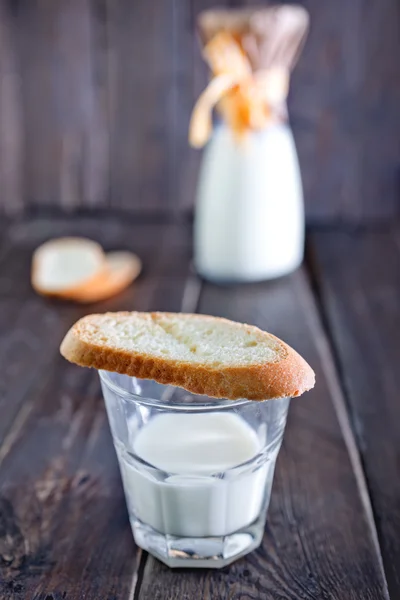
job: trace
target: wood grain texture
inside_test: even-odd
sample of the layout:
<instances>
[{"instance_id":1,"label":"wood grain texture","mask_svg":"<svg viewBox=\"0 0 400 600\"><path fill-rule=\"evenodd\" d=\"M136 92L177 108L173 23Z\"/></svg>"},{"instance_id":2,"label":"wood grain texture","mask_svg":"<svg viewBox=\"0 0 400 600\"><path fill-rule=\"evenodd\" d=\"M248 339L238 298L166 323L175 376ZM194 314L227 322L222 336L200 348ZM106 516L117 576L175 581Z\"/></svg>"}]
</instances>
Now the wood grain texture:
<instances>
[{"instance_id":1,"label":"wood grain texture","mask_svg":"<svg viewBox=\"0 0 400 600\"><path fill-rule=\"evenodd\" d=\"M7 0L0 0L0 187L1 191L0 198L0 211L11 215L21 212L24 206L23 173L23 147L24 143L21 83L17 53L16 31L10 4Z\"/></svg>"},{"instance_id":2,"label":"wood grain texture","mask_svg":"<svg viewBox=\"0 0 400 600\"><path fill-rule=\"evenodd\" d=\"M113 206L128 208L135 206L145 212L156 209L167 211L171 209L172 180L174 171L174 157L173 140L175 119L173 102L175 98L173 83L174 49L172 0L165 2L132 2L128 0L108 1L109 37L111 60L110 66L111 104L110 129L111 149L111 196Z\"/></svg>"},{"instance_id":3,"label":"wood grain texture","mask_svg":"<svg viewBox=\"0 0 400 600\"><path fill-rule=\"evenodd\" d=\"M201 152L190 149L186 141L191 107L207 82L207 73L194 32L197 13L215 4L209 0L155 2L120 0L38 0L22 1L0 0L0 212L17 214L36 206L57 206L70 211L83 207L94 208L110 204L116 209L173 215L177 217L193 208ZM369 222L399 216L400 156L400 12L398 0L358 0L323 3L318 0L303 0L312 17L310 35L292 79L289 108L303 175L307 216L310 222L354 221ZM241 0L230 5L260 4L255 1Z\"/></svg>"},{"instance_id":4,"label":"wood grain texture","mask_svg":"<svg viewBox=\"0 0 400 600\"><path fill-rule=\"evenodd\" d=\"M0 444L5 440L13 423L23 406L28 392L44 374L49 367L57 350L58 343L69 322L80 314L76 306L64 312L64 319L60 317L54 304L44 302L32 293L30 286L30 258L33 248L27 247L18 249L11 240L9 232L3 233L3 242L0 257L0 357L2 373L0 388Z\"/></svg>"},{"instance_id":5,"label":"wood grain texture","mask_svg":"<svg viewBox=\"0 0 400 600\"><path fill-rule=\"evenodd\" d=\"M291 277L268 284L218 288L206 283L200 298L199 311L252 323L272 332L286 340L303 354L316 371L317 387L303 398L292 402L287 429L278 462L265 536L261 548L243 559L220 571L172 571L149 556L144 572L142 583L138 596L140 600L210 599L225 598L247 600L284 598L288 599L343 598L388 598L387 591L375 538L374 524L370 519L370 509L361 471L356 477L353 468L357 463L357 457L349 456L349 449L354 452L354 444L345 443L335 409L345 413L342 397L324 335L304 272L300 271Z\"/></svg>"},{"instance_id":6,"label":"wood grain texture","mask_svg":"<svg viewBox=\"0 0 400 600\"><path fill-rule=\"evenodd\" d=\"M360 36L367 35L361 24L362 0L349 3L344 0L334 4L330 3L322 7L318 0L306 0L303 4L310 13L311 25L308 39L292 78L289 99L289 112L299 156L302 173L306 206L312 220L337 220L343 218L351 218L362 213L360 190L362 171L360 157L359 130L368 126L359 116L359 107L362 102L360 79L363 75L361 63L364 59Z\"/></svg>"},{"instance_id":7,"label":"wood grain texture","mask_svg":"<svg viewBox=\"0 0 400 600\"><path fill-rule=\"evenodd\" d=\"M344 1L322 5L316 0L306 0L303 4L309 10L311 17L311 28L308 42L293 77L289 107L303 174L306 203L310 221L370 221L388 218L389 215L399 215L399 190L400 76L400 66L392 58L400 53L400 8L396 0L386 0L382 3L371 3L366 0Z\"/></svg>"},{"instance_id":8,"label":"wood grain texture","mask_svg":"<svg viewBox=\"0 0 400 600\"><path fill-rule=\"evenodd\" d=\"M133 597L137 576L136 572L141 552L135 548L128 520L118 468L95 372L77 368L63 360L58 353L58 345L67 328L85 312L113 310L179 310L185 292L188 273L188 259L178 273L175 267L162 266L169 247L173 248L171 256L177 253L184 236L174 244L177 234L176 228L166 229L159 226L136 226L116 220L87 219L76 223L72 220L54 221L43 219L12 225L0 253L1 334L0 353L4 375L1 392L0 463L0 597L5 600L57 600L68 597L72 600L128 599ZM136 251L144 259L144 272L135 284L118 297L89 307L78 307L73 304L50 302L35 296L27 281L32 250L51 235L71 235L86 235L100 241L108 248L121 248Z\"/></svg>"},{"instance_id":9,"label":"wood grain texture","mask_svg":"<svg viewBox=\"0 0 400 600\"><path fill-rule=\"evenodd\" d=\"M392 598L400 597L400 511L399 500L400 494L399 469L400 407L399 403L400 375L398 366L400 361L400 229L390 232L368 233L322 233L313 235L311 248L314 268L315 284L320 293L327 322L336 352L337 359L343 378L352 421L360 449L372 501L389 589Z\"/></svg>"},{"instance_id":10,"label":"wood grain texture","mask_svg":"<svg viewBox=\"0 0 400 600\"><path fill-rule=\"evenodd\" d=\"M34 0L30 2L15 3L13 13L13 23L18 49L19 68L18 73L21 79L23 107L24 147L24 166L23 189L24 197L29 206L42 205L58 205L69 211L81 205L92 206L105 204L108 194L108 145L106 84L104 71L99 66L97 58L102 52L97 34L98 14L93 8L97 6L96 2L73 0L66 2L54 2L50 0Z\"/></svg>"},{"instance_id":11,"label":"wood grain texture","mask_svg":"<svg viewBox=\"0 0 400 600\"><path fill-rule=\"evenodd\" d=\"M43 378L37 389L32 391L27 401L31 406L17 433L3 453L0 475L1 497L0 553L2 558L2 582L0 586L2 598L18 599L51 597L90 598L128 596L135 570L135 553L126 513L122 488L98 384L93 373L67 368L60 358L56 358L49 379Z\"/></svg>"},{"instance_id":12,"label":"wood grain texture","mask_svg":"<svg viewBox=\"0 0 400 600\"><path fill-rule=\"evenodd\" d=\"M183 2L179 0L175 0L173 4L173 33L174 55L173 86L174 94L173 98L174 124L172 135L174 150L173 192L175 200L175 213L192 210L195 200L198 171L202 154L188 145L188 132L191 113L195 102L203 86L196 87L198 69L205 66L200 54L200 47L195 30L196 2ZM202 0L203 6L206 0Z\"/></svg>"},{"instance_id":13,"label":"wood grain texture","mask_svg":"<svg viewBox=\"0 0 400 600\"><path fill-rule=\"evenodd\" d=\"M395 0L386 0L370 3L365 0L362 7L361 20L362 33L360 33L362 48L361 54L364 58L362 68L362 118L360 131L362 158L362 177L360 193L362 208L362 214L366 220L383 219L390 220L391 216L400 216L400 93L400 64L392 57L400 55L400 4Z\"/></svg>"}]
</instances>

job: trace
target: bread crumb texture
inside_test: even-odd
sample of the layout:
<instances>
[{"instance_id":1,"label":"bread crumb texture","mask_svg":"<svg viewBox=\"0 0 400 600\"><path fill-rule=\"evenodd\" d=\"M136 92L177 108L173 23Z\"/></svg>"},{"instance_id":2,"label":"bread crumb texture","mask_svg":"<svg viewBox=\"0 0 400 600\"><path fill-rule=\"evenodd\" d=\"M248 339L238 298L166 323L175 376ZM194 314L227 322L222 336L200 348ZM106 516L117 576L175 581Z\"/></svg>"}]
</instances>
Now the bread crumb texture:
<instances>
[{"instance_id":1,"label":"bread crumb texture","mask_svg":"<svg viewBox=\"0 0 400 600\"><path fill-rule=\"evenodd\" d=\"M314 386L314 373L307 363L295 351L273 335L252 326L210 316L175 313L111 313L87 316L76 323L62 343L61 352L67 359L78 364L113 371L183 387L189 391L214 397L237 398L246 398L258 400L286 396L297 396Z\"/></svg>"}]
</instances>

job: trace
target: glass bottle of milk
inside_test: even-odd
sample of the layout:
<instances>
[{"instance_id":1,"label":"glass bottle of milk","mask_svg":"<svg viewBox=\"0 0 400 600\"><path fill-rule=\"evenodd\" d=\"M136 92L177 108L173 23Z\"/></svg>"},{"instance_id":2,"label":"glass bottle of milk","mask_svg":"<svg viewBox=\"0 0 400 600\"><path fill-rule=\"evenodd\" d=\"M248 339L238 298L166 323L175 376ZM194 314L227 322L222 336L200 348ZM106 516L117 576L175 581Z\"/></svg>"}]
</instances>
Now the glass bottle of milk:
<instances>
[{"instance_id":1,"label":"glass bottle of milk","mask_svg":"<svg viewBox=\"0 0 400 600\"><path fill-rule=\"evenodd\" d=\"M219 281L253 281L269 279L289 273L301 264L303 257L304 235L304 216L302 186L297 156L291 129L287 123L276 123L261 131L249 132L244 140L236 139L231 129L225 123L216 128L204 154L199 180L195 219L195 264L199 273L207 279Z\"/></svg>"},{"instance_id":2,"label":"glass bottle of milk","mask_svg":"<svg viewBox=\"0 0 400 600\"><path fill-rule=\"evenodd\" d=\"M194 235L194 258L197 269L205 278L219 282L228 281L259 281L282 276L296 269L303 260L304 234L304 217L302 185L298 160L286 107L290 73L296 61L308 27L308 14L301 6L285 5L247 11L207 11L199 17L199 26L204 44L203 54L211 69L213 78L194 106L188 139L193 146L200 147L206 143L199 175L196 203ZM219 110L221 122L213 131L211 117L215 105Z\"/></svg>"}]
</instances>

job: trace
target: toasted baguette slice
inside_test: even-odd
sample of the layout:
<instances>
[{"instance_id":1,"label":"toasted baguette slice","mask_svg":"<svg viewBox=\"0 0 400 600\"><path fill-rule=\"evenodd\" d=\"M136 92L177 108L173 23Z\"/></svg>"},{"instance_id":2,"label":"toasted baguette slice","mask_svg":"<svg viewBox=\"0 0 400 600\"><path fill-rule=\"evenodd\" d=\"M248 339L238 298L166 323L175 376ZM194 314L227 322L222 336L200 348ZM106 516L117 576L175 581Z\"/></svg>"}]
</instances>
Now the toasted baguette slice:
<instances>
[{"instance_id":1,"label":"toasted baguette slice","mask_svg":"<svg viewBox=\"0 0 400 600\"><path fill-rule=\"evenodd\" d=\"M182 387L191 392L217 398L258 400L298 396L313 387L315 382L314 372L301 356L278 338L253 326L238 323L215 317L192 314L121 312L86 316L72 327L61 344L60 353L69 361L85 366L112 371L144 379L152 379L160 383Z\"/></svg>"},{"instance_id":2,"label":"toasted baguette slice","mask_svg":"<svg viewBox=\"0 0 400 600\"><path fill-rule=\"evenodd\" d=\"M119 293L131 284L138 276L141 270L141 261L135 254L125 251L111 252L105 255L106 265L106 269L102 271L102 276L91 282L85 286L81 286L81 289L69 295L70 299L83 303L91 303L107 299Z\"/></svg>"},{"instance_id":3,"label":"toasted baguette slice","mask_svg":"<svg viewBox=\"0 0 400 600\"><path fill-rule=\"evenodd\" d=\"M72 238L60 238L46 242L37 249L33 256L31 277L32 285L37 292L43 295L67 298L80 293L84 289L102 279L106 268L105 255L100 245L88 239L70 237Z\"/></svg>"}]
</instances>

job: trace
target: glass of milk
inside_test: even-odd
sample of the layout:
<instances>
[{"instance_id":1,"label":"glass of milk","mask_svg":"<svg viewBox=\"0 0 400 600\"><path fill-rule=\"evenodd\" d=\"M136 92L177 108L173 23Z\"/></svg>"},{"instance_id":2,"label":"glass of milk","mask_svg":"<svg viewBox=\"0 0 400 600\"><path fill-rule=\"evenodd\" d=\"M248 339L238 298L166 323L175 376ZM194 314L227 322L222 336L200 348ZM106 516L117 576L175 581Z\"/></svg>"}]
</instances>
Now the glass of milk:
<instances>
[{"instance_id":1,"label":"glass of milk","mask_svg":"<svg viewBox=\"0 0 400 600\"><path fill-rule=\"evenodd\" d=\"M286 422L289 398L258 402L243 400L232 401L211 399L205 396L196 396L180 389L109 372L100 371L100 378L114 443L118 457L131 525L136 543L170 567L208 567L221 568L258 547L262 540L277 455L280 447Z\"/></svg>"}]
</instances>

